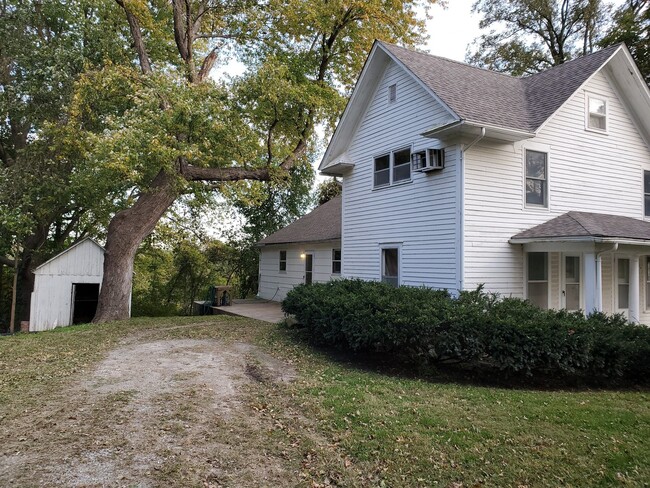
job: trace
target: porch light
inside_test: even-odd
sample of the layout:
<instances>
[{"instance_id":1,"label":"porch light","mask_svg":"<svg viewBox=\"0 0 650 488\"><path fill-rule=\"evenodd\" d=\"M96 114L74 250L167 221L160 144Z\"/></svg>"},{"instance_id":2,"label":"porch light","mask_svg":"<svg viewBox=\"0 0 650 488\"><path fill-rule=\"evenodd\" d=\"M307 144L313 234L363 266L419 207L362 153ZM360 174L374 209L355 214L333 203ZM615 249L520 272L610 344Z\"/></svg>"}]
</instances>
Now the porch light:
<instances>
[{"instance_id":1,"label":"porch light","mask_svg":"<svg viewBox=\"0 0 650 488\"><path fill-rule=\"evenodd\" d=\"M301 259L305 259L306 258L306 254L305 253L301 253L300 256Z\"/></svg>"}]
</instances>

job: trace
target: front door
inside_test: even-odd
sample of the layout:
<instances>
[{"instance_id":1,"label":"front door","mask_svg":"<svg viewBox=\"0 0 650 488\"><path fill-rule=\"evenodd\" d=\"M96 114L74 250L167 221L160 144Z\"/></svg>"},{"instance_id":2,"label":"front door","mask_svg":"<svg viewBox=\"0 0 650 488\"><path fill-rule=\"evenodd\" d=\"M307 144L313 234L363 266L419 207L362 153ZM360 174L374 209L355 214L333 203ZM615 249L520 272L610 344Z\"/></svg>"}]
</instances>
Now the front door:
<instances>
[{"instance_id":1,"label":"front door","mask_svg":"<svg viewBox=\"0 0 650 488\"><path fill-rule=\"evenodd\" d=\"M630 260L626 258L618 258L616 261L616 305L617 313L622 313L627 317L629 313L629 301L630 279Z\"/></svg>"},{"instance_id":2,"label":"front door","mask_svg":"<svg viewBox=\"0 0 650 488\"><path fill-rule=\"evenodd\" d=\"M581 267L580 256L572 255L564 255L563 267L562 300L562 305L566 310L573 311L581 310Z\"/></svg>"},{"instance_id":3,"label":"front door","mask_svg":"<svg viewBox=\"0 0 650 488\"><path fill-rule=\"evenodd\" d=\"M309 284L308 285L312 283L313 273L313 255L311 254L306 254L305 257L305 284Z\"/></svg>"}]
</instances>

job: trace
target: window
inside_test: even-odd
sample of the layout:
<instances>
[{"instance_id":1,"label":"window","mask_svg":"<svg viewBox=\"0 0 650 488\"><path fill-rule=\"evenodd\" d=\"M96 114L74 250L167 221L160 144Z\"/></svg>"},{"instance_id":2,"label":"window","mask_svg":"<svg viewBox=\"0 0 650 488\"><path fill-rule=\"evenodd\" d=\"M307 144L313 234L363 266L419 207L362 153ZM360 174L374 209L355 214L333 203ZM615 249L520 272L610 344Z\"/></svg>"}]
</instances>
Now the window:
<instances>
[{"instance_id":1,"label":"window","mask_svg":"<svg viewBox=\"0 0 650 488\"><path fill-rule=\"evenodd\" d=\"M390 155L386 155L375 158L374 165L375 165L374 172L374 186L377 187L390 184Z\"/></svg>"},{"instance_id":2,"label":"window","mask_svg":"<svg viewBox=\"0 0 650 488\"><path fill-rule=\"evenodd\" d=\"M279 271L286 271L287 267L287 250L283 250L279 252Z\"/></svg>"},{"instance_id":3,"label":"window","mask_svg":"<svg viewBox=\"0 0 650 488\"><path fill-rule=\"evenodd\" d=\"M629 299L630 277L630 259L617 259L617 306L619 310L625 310L629 308Z\"/></svg>"},{"instance_id":4,"label":"window","mask_svg":"<svg viewBox=\"0 0 650 488\"><path fill-rule=\"evenodd\" d=\"M381 281L396 287L399 285L399 269L398 260L399 252L398 248L384 248L382 251L382 260Z\"/></svg>"},{"instance_id":5,"label":"window","mask_svg":"<svg viewBox=\"0 0 650 488\"><path fill-rule=\"evenodd\" d=\"M646 256L646 261L645 288L645 293L646 301L645 306L646 310L650 310L650 256Z\"/></svg>"},{"instance_id":6,"label":"window","mask_svg":"<svg viewBox=\"0 0 650 488\"><path fill-rule=\"evenodd\" d=\"M548 254L544 252L532 252L527 254L528 259L527 268L527 297L529 301L543 309L548 309Z\"/></svg>"},{"instance_id":7,"label":"window","mask_svg":"<svg viewBox=\"0 0 650 488\"><path fill-rule=\"evenodd\" d=\"M410 149L406 149L394 153L393 174L393 182L403 181L410 179L410 171L411 167L410 162Z\"/></svg>"},{"instance_id":8,"label":"window","mask_svg":"<svg viewBox=\"0 0 650 488\"><path fill-rule=\"evenodd\" d=\"M342 263L341 256L341 250L339 249L333 249L332 252L332 273L335 274L340 274L341 272L341 261Z\"/></svg>"},{"instance_id":9,"label":"window","mask_svg":"<svg viewBox=\"0 0 650 488\"><path fill-rule=\"evenodd\" d=\"M386 186L404 181L409 181L411 176L411 156L410 149L400 150L374 158L374 188Z\"/></svg>"},{"instance_id":10,"label":"window","mask_svg":"<svg viewBox=\"0 0 650 488\"><path fill-rule=\"evenodd\" d=\"M389 103L392 103L396 101L396 84L393 84L388 87Z\"/></svg>"},{"instance_id":11,"label":"window","mask_svg":"<svg viewBox=\"0 0 650 488\"><path fill-rule=\"evenodd\" d=\"M597 97L589 95L587 99L588 112L587 117L587 128L602 131L607 131L607 109L606 100L601 97Z\"/></svg>"},{"instance_id":12,"label":"window","mask_svg":"<svg viewBox=\"0 0 650 488\"><path fill-rule=\"evenodd\" d=\"M548 181L547 174L547 154L539 151L526 150L526 190L526 205L544 207L548 207L547 185Z\"/></svg>"},{"instance_id":13,"label":"window","mask_svg":"<svg viewBox=\"0 0 650 488\"><path fill-rule=\"evenodd\" d=\"M650 217L650 171L644 171L644 214L646 217Z\"/></svg>"}]
</instances>

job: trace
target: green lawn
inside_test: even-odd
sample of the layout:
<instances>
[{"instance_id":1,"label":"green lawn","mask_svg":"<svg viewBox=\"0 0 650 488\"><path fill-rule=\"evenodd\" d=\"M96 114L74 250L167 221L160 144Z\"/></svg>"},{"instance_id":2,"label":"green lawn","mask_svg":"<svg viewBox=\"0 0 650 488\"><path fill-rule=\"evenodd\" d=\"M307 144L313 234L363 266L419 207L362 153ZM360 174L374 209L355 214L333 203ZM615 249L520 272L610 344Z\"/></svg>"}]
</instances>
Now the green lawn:
<instances>
[{"instance_id":1,"label":"green lawn","mask_svg":"<svg viewBox=\"0 0 650 488\"><path fill-rule=\"evenodd\" d=\"M54 393L90 371L118 343L185 338L216 338L225 343L251 342L296 369L298 379L289 384L261 382L249 385L242 407L250 425L218 424L245 438L253 439L290 473L285 486L545 486L648 486L650 475L650 396L647 392L625 391L559 391L511 390L391 376L331 358L293 340L287 330L253 321L218 317L142 319L101 326L77 326L45 333L0 338L0 422L7 430L30 408L36 409ZM199 473L190 477L181 467L159 479L159 484L208 486ZM247 481L239 486L265 486L264 482ZM238 486L235 473L229 486Z\"/></svg>"}]
</instances>

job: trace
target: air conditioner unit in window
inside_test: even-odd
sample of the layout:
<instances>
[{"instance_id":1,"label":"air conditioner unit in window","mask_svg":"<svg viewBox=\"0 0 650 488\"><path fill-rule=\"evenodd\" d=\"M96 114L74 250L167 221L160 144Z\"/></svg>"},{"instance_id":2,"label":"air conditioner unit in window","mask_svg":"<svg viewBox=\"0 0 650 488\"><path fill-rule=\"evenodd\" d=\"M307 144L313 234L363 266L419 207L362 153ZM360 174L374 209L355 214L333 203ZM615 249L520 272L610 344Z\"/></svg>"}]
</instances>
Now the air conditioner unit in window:
<instances>
[{"instance_id":1,"label":"air conditioner unit in window","mask_svg":"<svg viewBox=\"0 0 650 488\"><path fill-rule=\"evenodd\" d=\"M430 148L428 149L412 153L411 157L412 167L413 171L427 172L430 171L444 169L445 153L444 149L436 149Z\"/></svg>"}]
</instances>

